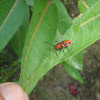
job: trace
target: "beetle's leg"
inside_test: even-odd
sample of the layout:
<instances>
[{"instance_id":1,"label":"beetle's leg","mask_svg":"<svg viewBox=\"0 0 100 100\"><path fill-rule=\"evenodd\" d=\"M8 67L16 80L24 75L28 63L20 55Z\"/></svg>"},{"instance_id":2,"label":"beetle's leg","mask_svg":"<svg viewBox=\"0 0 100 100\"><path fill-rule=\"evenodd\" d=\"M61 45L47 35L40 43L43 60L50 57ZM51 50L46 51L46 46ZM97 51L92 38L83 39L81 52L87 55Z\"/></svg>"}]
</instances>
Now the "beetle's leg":
<instances>
[{"instance_id":1,"label":"beetle's leg","mask_svg":"<svg viewBox=\"0 0 100 100\"><path fill-rule=\"evenodd\" d=\"M58 41L55 41L56 44Z\"/></svg>"},{"instance_id":2,"label":"beetle's leg","mask_svg":"<svg viewBox=\"0 0 100 100\"><path fill-rule=\"evenodd\" d=\"M63 49L63 52L65 55L64 48L61 48Z\"/></svg>"},{"instance_id":3,"label":"beetle's leg","mask_svg":"<svg viewBox=\"0 0 100 100\"><path fill-rule=\"evenodd\" d=\"M55 52L57 57L58 57L57 53L57 49Z\"/></svg>"},{"instance_id":4,"label":"beetle's leg","mask_svg":"<svg viewBox=\"0 0 100 100\"><path fill-rule=\"evenodd\" d=\"M67 45L67 48L69 51L68 47Z\"/></svg>"},{"instance_id":5,"label":"beetle's leg","mask_svg":"<svg viewBox=\"0 0 100 100\"><path fill-rule=\"evenodd\" d=\"M64 49L62 46L61 49L63 49L63 53L65 54Z\"/></svg>"}]
</instances>

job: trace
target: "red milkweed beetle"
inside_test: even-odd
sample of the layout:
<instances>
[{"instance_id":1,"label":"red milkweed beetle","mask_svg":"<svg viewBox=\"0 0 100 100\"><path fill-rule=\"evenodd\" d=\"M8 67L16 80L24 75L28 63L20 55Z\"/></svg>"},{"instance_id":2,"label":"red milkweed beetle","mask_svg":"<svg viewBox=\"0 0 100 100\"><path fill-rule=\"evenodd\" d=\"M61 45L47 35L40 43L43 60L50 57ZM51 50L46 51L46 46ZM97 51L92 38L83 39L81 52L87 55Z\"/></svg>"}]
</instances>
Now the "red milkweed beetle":
<instances>
[{"instance_id":1,"label":"red milkweed beetle","mask_svg":"<svg viewBox=\"0 0 100 100\"><path fill-rule=\"evenodd\" d=\"M58 50L60 50L60 52L62 48L63 49L63 54L64 53L64 49L63 48L66 48L66 46L68 50L68 45L69 47L72 43L72 41L68 40L64 40L66 41L62 41L58 43L55 45L53 45L49 43L45 42L46 43L55 47L56 51L55 52L57 56L56 50L57 51Z\"/></svg>"}]
</instances>

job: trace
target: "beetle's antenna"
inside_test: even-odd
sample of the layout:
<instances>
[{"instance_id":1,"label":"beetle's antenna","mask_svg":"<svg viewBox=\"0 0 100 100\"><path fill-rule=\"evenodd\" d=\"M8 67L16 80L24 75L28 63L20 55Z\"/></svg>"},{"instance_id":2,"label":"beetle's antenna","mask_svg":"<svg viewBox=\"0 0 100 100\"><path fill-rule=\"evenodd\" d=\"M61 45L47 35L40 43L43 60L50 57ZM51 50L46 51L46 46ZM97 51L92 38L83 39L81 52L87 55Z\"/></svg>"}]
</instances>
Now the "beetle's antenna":
<instances>
[{"instance_id":1,"label":"beetle's antenna","mask_svg":"<svg viewBox=\"0 0 100 100\"><path fill-rule=\"evenodd\" d=\"M47 42L43 41L44 42L52 46L56 46L54 45L53 45Z\"/></svg>"}]
</instances>

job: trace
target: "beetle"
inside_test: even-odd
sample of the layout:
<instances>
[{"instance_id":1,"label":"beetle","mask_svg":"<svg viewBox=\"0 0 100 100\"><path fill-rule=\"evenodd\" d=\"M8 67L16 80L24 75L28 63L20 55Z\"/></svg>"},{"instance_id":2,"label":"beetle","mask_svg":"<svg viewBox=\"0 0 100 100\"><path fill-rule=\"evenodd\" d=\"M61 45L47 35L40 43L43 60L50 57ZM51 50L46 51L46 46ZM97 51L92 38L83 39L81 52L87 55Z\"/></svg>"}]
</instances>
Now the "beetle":
<instances>
[{"instance_id":1,"label":"beetle","mask_svg":"<svg viewBox=\"0 0 100 100\"><path fill-rule=\"evenodd\" d=\"M66 46L68 50L68 45L69 47L72 43L73 42L69 40L65 40L63 41L62 41L58 43L55 45L53 45L49 43L45 42L46 43L55 47L56 51L55 52L57 56L56 50L57 51L58 50L60 50L60 52L62 48L63 49L63 54L64 53L64 49L63 48L66 48Z\"/></svg>"}]
</instances>

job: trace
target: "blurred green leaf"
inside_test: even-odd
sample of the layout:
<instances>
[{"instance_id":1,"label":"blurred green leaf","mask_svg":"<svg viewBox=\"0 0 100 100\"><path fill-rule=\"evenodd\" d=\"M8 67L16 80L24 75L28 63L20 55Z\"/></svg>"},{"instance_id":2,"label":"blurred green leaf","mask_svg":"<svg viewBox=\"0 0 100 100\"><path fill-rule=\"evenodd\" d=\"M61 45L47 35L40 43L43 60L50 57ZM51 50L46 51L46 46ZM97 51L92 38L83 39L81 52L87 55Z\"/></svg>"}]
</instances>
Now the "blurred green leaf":
<instances>
[{"instance_id":1,"label":"blurred green leaf","mask_svg":"<svg viewBox=\"0 0 100 100\"><path fill-rule=\"evenodd\" d=\"M59 20L58 25L58 31L59 31L62 36L67 30L68 29L71 27L72 23L72 21L67 12L65 7L63 5L60 0L54 0L54 2L56 5L58 9L58 22Z\"/></svg>"},{"instance_id":2,"label":"blurred green leaf","mask_svg":"<svg viewBox=\"0 0 100 100\"><path fill-rule=\"evenodd\" d=\"M75 79L82 83L84 83L84 82L80 74L75 68L68 65L67 63L63 62L62 64L65 68L66 70L69 74L70 75Z\"/></svg>"},{"instance_id":3,"label":"blurred green leaf","mask_svg":"<svg viewBox=\"0 0 100 100\"><path fill-rule=\"evenodd\" d=\"M29 10L28 7L25 15L25 17L21 26L18 30L14 35L12 39L10 40L10 44L13 49L16 53L17 54L19 54L17 55L21 57L22 55L24 44L26 36L27 31L29 26L29 19L30 17Z\"/></svg>"},{"instance_id":4,"label":"blurred green leaf","mask_svg":"<svg viewBox=\"0 0 100 100\"><path fill-rule=\"evenodd\" d=\"M26 0L26 1L29 6L33 6L34 4L34 0Z\"/></svg>"},{"instance_id":5,"label":"blurred green leaf","mask_svg":"<svg viewBox=\"0 0 100 100\"><path fill-rule=\"evenodd\" d=\"M25 15L27 7L26 2L25 4L24 0L1 0L0 3L0 51L6 46L8 42L12 37L14 34L18 29L20 25L21 25Z\"/></svg>"},{"instance_id":6,"label":"blurred green leaf","mask_svg":"<svg viewBox=\"0 0 100 100\"><path fill-rule=\"evenodd\" d=\"M82 14L83 13L88 9L88 8L92 6L98 1L100 0L79 0L78 2L78 6Z\"/></svg>"},{"instance_id":7,"label":"blurred green leaf","mask_svg":"<svg viewBox=\"0 0 100 100\"><path fill-rule=\"evenodd\" d=\"M69 66L71 66L81 71L82 71L83 67L83 62L82 64L83 58L83 54L87 51L84 50L75 55L71 57L64 61L64 63L65 63Z\"/></svg>"},{"instance_id":8,"label":"blurred green leaf","mask_svg":"<svg viewBox=\"0 0 100 100\"><path fill-rule=\"evenodd\" d=\"M83 58L83 54L87 51L84 50L75 55L69 58L63 62L61 63L65 68L70 75L75 79L82 83L83 83L83 80L80 74L77 70L77 69L81 71L82 71L83 67L83 62L82 64Z\"/></svg>"}]
</instances>

